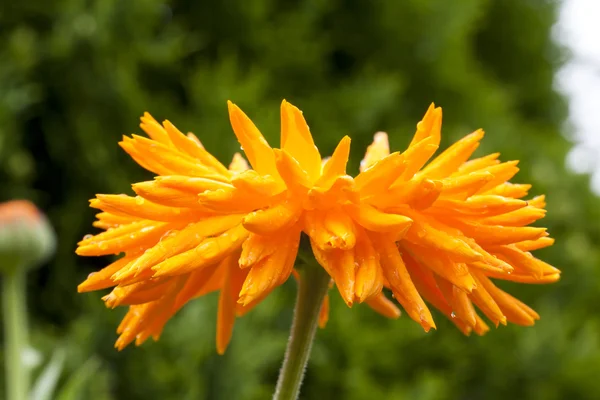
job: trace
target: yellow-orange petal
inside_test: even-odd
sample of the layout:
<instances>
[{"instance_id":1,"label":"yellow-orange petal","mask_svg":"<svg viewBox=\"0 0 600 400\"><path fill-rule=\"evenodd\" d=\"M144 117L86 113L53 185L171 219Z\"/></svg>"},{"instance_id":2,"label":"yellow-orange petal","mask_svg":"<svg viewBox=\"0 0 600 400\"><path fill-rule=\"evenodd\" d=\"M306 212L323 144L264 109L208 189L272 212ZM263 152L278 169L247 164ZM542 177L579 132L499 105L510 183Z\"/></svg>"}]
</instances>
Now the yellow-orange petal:
<instances>
[{"instance_id":1,"label":"yellow-orange petal","mask_svg":"<svg viewBox=\"0 0 600 400\"><path fill-rule=\"evenodd\" d=\"M206 238L218 235L240 224L242 219L242 215L222 215L205 219L191 224L179 231L174 231L167 235L157 244L146 251L126 268L124 268L112 277L117 282L133 277L167 259L181 253L192 249L199 245Z\"/></svg>"},{"instance_id":2,"label":"yellow-orange petal","mask_svg":"<svg viewBox=\"0 0 600 400\"><path fill-rule=\"evenodd\" d=\"M325 217L323 220L323 226L329 237L327 241L326 248L336 248L344 250L354 248L357 240L356 237L356 230L355 225L351 218L344 212L338 209L333 209L325 213Z\"/></svg>"},{"instance_id":3,"label":"yellow-orange petal","mask_svg":"<svg viewBox=\"0 0 600 400\"><path fill-rule=\"evenodd\" d=\"M434 273L428 268L417 261L407 252L402 252L402 258L413 282L418 291L425 300L447 316L451 316L452 309L446 298L438 286Z\"/></svg>"},{"instance_id":4,"label":"yellow-orange petal","mask_svg":"<svg viewBox=\"0 0 600 400\"><path fill-rule=\"evenodd\" d=\"M172 282L171 282L173 278L161 278L157 279L152 279L125 286L117 286L107 295L102 298L108 308L114 308L120 305L133 305L142 304L158 300L165 294Z\"/></svg>"},{"instance_id":5,"label":"yellow-orange petal","mask_svg":"<svg viewBox=\"0 0 600 400\"><path fill-rule=\"evenodd\" d=\"M380 265L379 256L366 233L361 228L355 248L355 262L357 265L356 270L355 293L356 297L360 303L379 294L383 287L383 272Z\"/></svg>"},{"instance_id":6,"label":"yellow-orange petal","mask_svg":"<svg viewBox=\"0 0 600 400\"><path fill-rule=\"evenodd\" d=\"M195 220L207 215L206 211L199 209L195 209L166 206L154 203L139 196L133 197L125 195L110 195L98 194L96 199L90 200L90 207L97 208L112 213L119 214L117 218L111 217L112 223L123 224L131 222L135 219L143 219L166 222L175 221L184 221Z\"/></svg>"},{"instance_id":7,"label":"yellow-orange petal","mask_svg":"<svg viewBox=\"0 0 600 400\"><path fill-rule=\"evenodd\" d=\"M463 240L460 236L448 234L448 233L431 225L424 216L412 211L403 210L413 222L406 233L405 240L416 245L429 247L444 252L457 261L469 262L482 260L483 256L472 248L467 241Z\"/></svg>"},{"instance_id":8,"label":"yellow-orange petal","mask_svg":"<svg viewBox=\"0 0 600 400\"><path fill-rule=\"evenodd\" d=\"M313 186L307 173L302 167L297 160L284 150L274 149L273 151L275 155L276 165L278 172L285 183L289 191L297 195L301 195L305 194Z\"/></svg>"},{"instance_id":9,"label":"yellow-orange petal","mask_svg":"<svg viewBox=\"0 0 600 400\"><path fill-rule=\"evenodd\" d=\"M273 196L282 192L285 188L285 187L280 180L276 180L270 176L258 174L255 170L248 170L235 175L231 180L231 184L242 191L256 194L264 196Z\"/></svg>"},{"instance_id":10,"label":"yellow-orange petal","mask_svg":"<svg viewBox=\"0 0 600 400\"><path fill-rule=\"evenodd\" d=\"M112 275L124 267L133 260L136 256L124 256L115 261L97 272L90 273L85 281L78 285L78 292L80 293L104 289L114 286L114 283L111 278Z\"/></svg>"},{"instance_id":11,"label":"yellow-orange petal","mask_svg":"<svg viewBox=\"0 0 600 400\"><path fill-rule=\"evenodd\" d=\"M268 208L252 212L245 216L243 224L246 229L251 232L263 235L270 235L280 230L289 228L297 222L301 214L298 205L290 201L287 201Z\"/></svg>"},{"instance_id":12,"label":"yellow-orange petal","mask_svg":"<svg viewBox=\"0 0 600 400\"><path fill-rule=\"evenodd\" d=\"M276 286L284 282L291 274L298 249L300 237L300 230L294 230L283 237L270 237L276 242L277 250L257 264L251 267L239 295L238 304L247 305L259 298Z\"/></svg>"},{"instance_id":13,"label":"yellow-orange petal","mask_svg":"<svg viewBox=\"0 0 600 400\"><path fill-rule=\"evenodd\" d=\"M461 230L467 236L475 240L482 245L497 245L510 244L530 240L534 240L547 235L546 228L530 227L511 227L492 225L485 225L469 221L456 219L452 219L451 224Z\"/></svg>"},{"instance_id":14,"label":"yellow-orange petal","mask_svg":"<svg viewBox=\"0 0 600 400\"><path fill-rule=\"evenodd\" d=\"M200 204L197 194L161 185L158 181L149 181L145 182L140 182L132 185L134 192L143 198L157 204L169 207L188 208L207 212L208 210Z\"/></svg>"},{"instance_id":15,"label":"yellow-orange petal","mask_svg":"<svg viewBox=\"0 0 600 400\"><path fill-rule=\"evenodd\" d=\"M450 209L452 213L465 214L463 215L482 217L490 217L504 214L521 209L527 206L527 202L521 200L492 195L476 195L464 200L459 200L444 198L438 199L433 205L441 210L438 212L447 214Z\"/></svg>"},{"instance_id":16,"label":"yellow-orange petal","mask_svg":"<svg viewBox=\"0 0 600 400\"><path fill-rule=\"evenodd\" d=\"M537 277L527 274L513 273L509 274L489 272L487 275L490 278L498 279L515 282L529 284L547 284L554 283L560 280L561 276L560 273L554 273L542 276L543 277Z\"/></svg>"},{"instance_id":17,"label":"yellow-orange petal","mask_svg":"<svg viewBox=\"0 0 600 400\"><path fill-rule=\"evenodd\" d=\"M467 293L445 280L438 277L436 280L439 287L451 306L455 317L459 318L468 325L472 327L476 326L476 312L470 299Z\"/></svg>"},{"instance_id":18,"label":"yellow-orange petal","mask_svg":"<svg viewBox=\"0 0 600 400\"><path fill-rule=\"evenodd\" d=\"M323 250L317 246L313 240L311 240L312 249L316 260L329 274L333 278L342 298L350 308L353 304L355 295L356 265L354 259L354 249L346 250L335 249L331 250Z\"/></svg>"},{"instance_id":19,"label":"yellow-orange petal","mask_svg":"<svg viewBox=\"0 0 600 400\"><path fill-rule=\"evenodd\" d=\"M83 256L96 256L112 254L116 254L128 251L138 251L141 249L146 249L157 243L162 236L172 229L178 229L182 225L171 224L156 222L142 221L144 222L134 223L116 228L112 228L98 235L94 236L79 243L76 253Z\"/></svg>"},{"instance_id":20,"label":"yellow-orange petal","mask_svg":"<svg viewBox=\"0 0 600 400\"><path fill-rule=\"evenodd\" d=\"M232 278L233 270L238 268L237 257L231 256L225 258L222 262L222 268L225 268L224 283L221 289L218 302L217 321L216 344L218 354L223 355L231 339L236 316L236 308L237 292L232 291Z\"/></svg>"},{"instance_id":21,"label":"yellow-orange petal","mask_svg":"<svg viewBox=\"0 0 600 400\"><path fill-rule=\"evenodd\" d=\"M153 277L181 275L192 271L196 269L200 269L221 261L230 254L241 248L242 243L248 236L248 232L240 225L232 228L218 236L208 238L202 241L199 245L192 249L169 258L151 268L155 273Z\"/></svg>"},{"instance_id":22,"label":"yellow-orange petal","mask_svg":"<svg viewBox=\"0 0 600 400\"><path fill-rule=\"evenodd\" d=\"M528 184L517 184L506 182L486 191L485 194L497 195L500 196L514 198L521 198L527 196L529 190L531 189L532 185Z\"/></svg>"},{"instance_id":23,"label":"yellow-orange petal","mask_svg":"<svg viewBox=\"0 0 600 400\"><path fill-rule=\"evenodd\" d=\"M442 180L443 190L441 197L447 197L465 200L474 194L480 191L481 188L485 186L494 179L494 175L487 171L477 171L465 175L461 175L454 177L445 178Z\"/></svg>"},{"instance_id":24,"label":"yellow-orange petal","mask_svg":"<svg viewBox=\"0 0 600 400\"><path fill-rule=\"evenodd\" d=\"M344 175L346 175L346 168L349 157L350 146L351 140L348 136L344 136L338 144L331 157L323 164L321 176L314 185L316 186L327 189L332 185L337 177Z\"/></svg>"},{"instance_id":25,"label":"yellow-orange petal","mask_svg":"<svg viewBox=\"0 0 600 400\"><path fill-rule=\"evenodd\" d=\"M427 137L422 140L409 147L402 155L405 161L405 169L399 179L402 180L409 180L422 168L438 149L438 145L434 137Z\"/></svg>"},{"instance_id":26,"label":"yellow-orange petal","mask_svg":"<svg viewBox=\"0 0 600 400\"><path fill-rule=\"evenodd\" d=\"M361 192L361 197L365 197L372 196L374 193L379 192L386 191L389 187L405 169L405 163L403 157L400 153L394 153L380 160L359 174L355 179L356 190Z\"/></svg>"},{"instance_id":27,"label":"yellow-orange petal","mask_svg":"<svg viewBox=\"0 0 600 400\"><path fill-rule=\"evenodd\" d=\"M258 129L252 122L236 105L229 101L228 105L230 121L235 134L243 149L253 169L262 175L270 175L275 178L279 177L275 164L274 155L270 146Z\"/></svg>"},{"instance_id":28,"label":"yellow-orange petal","mask_svg":"<svg viewBox=\"0 0 600 400\"><path fill-rule=\"evenodd\" d=\"M245 171L249 170L250 167L247 161L243 157L240 153L236 152L233 156L231 162L229 166L229 170L236 173L241 173Z\"/></svg>"},{"instance_id":29,"label":"yellow-orange petal","mask_svg":"<svg viewBox=\"0 0 600 400\"><path fill-rule=\"evenodd\" d=\"M375 311L385 317L392 319L396 319L401 316L401 312L399 308L382 293L378 294L366 300L366 304Z\"/></svg>"},{"instance_id":30,"label":"yellow-orange petal","mask_svg":"<svg viewBox=\"0 0 600 400\"><path fill-rule=\"evenodd\" d=\"M338 209L333 209L328 211L313 210L304 212L303 228L306 233L317 246L323 250L340 249L345 250L353 248L356 242L356 232L354 223L345 213Z\"/></svg>"},{"instance_id":31,"label":"yellow-orange petal","mask_svg":"<svg viewBox=\"0 0 600 400\"><path fill-rule=\"evenodd\" d=\"M439 275L467 292L471 292L475 286L475 283L466 264L452 260L442 251L414 244L407 241L402 241L401 246L402 250L407 252L416 260Z\"/></svg>"},{"instance_id":32,"label":"yellow-orange petal","mask_svg":"<svg viewBox=\"0 0 600 400\"><path fill-rule=\"evenodd\" d=\"M224 277L225 268L219 268L222 264L216 264L206 268L194 271L187 275L188 277L185 283L177 295L173 307L175 312L184 306L189 301L194 298L202 296L221 289L224 283Z\"/></svg>"},{"instance_id":33,"label":"yellow-orange petal","mask_svg":"<svg viewBox=\"0 0 600 400\"><path fill-rule=\"evenodd\" d=\"M498 246L491 246L487 247L488 251L495 256L503 260L512 266L528 273L539 279L544 275L543 270L543 266L531 253L522 251L514 246L512 245L500 245Z\"/></svg>"},{"instance_id":34,"label":"yellow-orange petal","mask_svg":"<svg viewBox=\"0 0 600 400\"><path fill-rule=\"evenodd\" d=\"M477 278L478 274L474 274L473 277L477 285L471 293L471 299L484 314L497 326L500 324L506 325L507 321L506 317L498 305L492 297L487 291L484 286Z\"/></svg>"},{"instance_id":35,"label":"yellow-orange petal","mask_svg":"<svg viewBox=\"0 0 600 400\"><path fill-rule=\"evenodd\" d=\"M372 144L368 146L363 159L360 163L360 172L363 172L377 162L390 154L389 142L387 133L383 132L377 132L374 136Z\"/></svg>"},{"instance_id":36,"label":"yellow-orange petal","mask_svg":"<svg viewBox=\"0 0 600 400\"><path fill-rule=\"evenodd\" d=\"M441 138L442 110L439 106L437 109L432 102L421 121L417 125L417 130L409 146L409 147L414 145L426 138L432 138L434 144L439 145Z\"/></svg>"},{"instance_id":37,"label":"yellow-orange petal","mask_svg":"<svg viewBox=\"0 0 600 400\"><path fill-rule=\"evenodd\" d=\"M217 173L226 177L231 175L227 168L222 164L213 156L197 141L188 136L185 135L174 126L170 121L166 120L163 123L165 130L174 146L181 151L196 159L203 164L211 168Z\"/></svg>"},{"instance_id":38,"label":"yellow-orange petal","mask_svg":"<svg viewBox=\"0 0 600 400\"><path fill-rule=\"evenodd\" d=\"M330 209L332 205L352 203L357 203L360 201L358 193L356 191L353 178L347 175L341 175L334 179L332 184L327 188L316 186L312 188L308 191L308 195L303 205L306 210L320 209L323 210Z\"/></svg>"},{"instance_id":39,"label":"yellow-orange petal","mask_svg":"<svg viewBox=\"0 0 600 400\"><path fill-rule=\"evenodd\" d=\"M362 204L360 205L347 205L344 208L348 213L358 224L371 231L378 232L394 232L398 238L403 236L404 233L409 229L413 222L411 218L403 215L391 214L379 211L379 210L367 204Z\"/></svg>"},{"instance_id":40,"label":"yellow-orange petal","mask_svg":"<svg viewBox=\"0 0 600 400\"><path fill-rule=\"evenodd\" d=\"M198 204L202 207L216 213L245 213L262 208L269 204L269 199L251 192L244 191L235 187L228 189L220 189L212 191L208 191L197 195Z\"/></svg>"},{"instance_id":41,"label":"yellow-orange petal","mask_svg":"<svg viewBox=\"0 0 600 400\"><path fill-rule=\"evenodd\" d=\"M396 299L404 308L411 318L420 324L426 332L435 327L435 324L429 310L423 301L419 293L416 289L412 281L400 254L394 243L394 239L382 234L376 234L372 233L371 236L373 245L380 255L380 261L383 273L390 285Z\"/></svg>"},{"instance_id":42,"label":"yellow-orange petal","mask_svg":"<svg viewBox=\"0 0 600 400\"><path fill-rule=\"evenodd\" d=\"M481 274L477 274L477 279L498 305L509 322L524 326L532 326L539 317L537 313L520 301L498 288L485 276Z\"/></svg>"},{"instance_id":43,"label":"yellow-orange petal","mask_svg":"<svg viewBox=\"0 0 600 400\"><path fill-rule=\"evenodd\" d=\"M200 177L193 177L178 175L170 175L168 176L159 176L155 177L155 180L159 186L162 186L177 189L186 192L190 192L194 194L198 194L209 190L228 189L233 187L228 183L208 178Z\"/></svg>"},{"instance_id":44,"label":"yellow-orange petal","mask_svg":"<svg viewBox=\"0 0 600 400\"><path fill-rule=\"evenodd\" d=\"M318 325L321 329L325 328L328 321L329 317L330 304L329 295L325 295L319 314Z\"/></svg>"},{"instance_id":45,"label":"yellow-orange petal","mask_svg":"<svg viewBox=\"0 0 600 400\"><path fill-rule=\"evenodd\" d=\"M529 240L516 243L515 244L516 247L523 251L532 251L547 247L553 245L555 241L553 238L547 237L541 237L535 240Z\"/></svg>"},{"instance_id":46,"label":"yellow-orange petal","mask_svg":"<svg viewBox=\"0 0 600 400\"><path fill-rule=\"evenodd\" d=\"M277 251L278 242L279 241L268 236L252 233L250 233L249 237L242 245L242 252L239 258L239 264L240 268L247 268L257 264Z\"/></svg>"},{"instance_id":47,"label":"yellow-orange petal","mask_svg":"<svg viewBox=\"0 0 600 400\"><path fill-rule=\"evenodd\" d=\"M545 195L539 195L541 196L537 196L532 199L528 201L528 204L533 207L535 207L539 209L542 209L546 207L546 199Z\"/></svg>"},{"instance_id":48,"label":"yellow-orange petal","mask_svg":"<svg viewBox=\"0 0 600 400\"><path fill-rule=\"evenodd\" d=\"M118 227L121 225L126 225L139 220L139 217L125 215L118 212L114 212L110 211L103 212L96 214L97 221L95 221L93 226L98 227L95 223L101 223L103 229ZM101 208L99 207L94 207L93 204L95 199L90 201L90 207L95 208Z\"/></svg>"},{"instance_id":49,"label":"yellow-orange petal","mask_svg":"<svg viewBox=\"0 0 600 400\"><path fill-rule=\"evenodd\" d=\"M448 177L453 173L457 171L460 166L469 158L479 145L479 141L483 138L484 134L483 130L479 129L471 134L466 136L451 146L443 152L419 173L430 178L437 179Z\"/></svg>"},{"instance_id":50,"label":"yellow-orange petal","mask_svg":"<svg viewBox=\"0 0 600 400\"><path fill-rule=\"evenodd\" d=\"M477 192L482 193L497 186L510 180L519 170L518 166L517 168L518 161L509 161L503 163L492 166L485 169L488 172L495 176L493 178Z\"/></svg>"},{"instance_id":51,"label":"yellow-orange petal","mask_svg":"<svg viewBox=\"0 0 600 400\"><path fill-rule=\"evenodd\" d=\"M171 146L173 145L167 133L163 127L146 111L140 119L140 126L148 135L152 139L167 146Z\"/></svg>"},{"instance_id":52,"label":"yellow-orange petal","mask_svg":"<svg viewBox=\"0 0 600 400\"><path fill-rule=\"evenodd\" d=\"M480 158L474 159L466 162L461 166L459 167L458 171L453 174L453 176L459 175L463 175L482 170L500 163L498 159L501 153L494 153Z\"/></svg>"},{"instance_id":53,"label":"yellow-orange petal","mask_svg":"<svg viewBox=\"0 0 600 400\"><path fill-rule=\"evenodd\" d=\"M130 143L141 158L146 162L151 162L173 172L169 173L160 173L160 175L183 175L201 177L209 177L215 179L227 180L227 176L224 176L216 172L211 168L203 164L194 158L176 149L137 135L132 135L132 139Z\"/></svg>"},{"instance_id":54,"label":"yellow-orange petal","mask_svg":"<svg viewBox=\"0 0 600 400\"><path fill-rule=\"evenodd\" d=\"M283 99L281 106L281 149L287 152L298 161L307 174L310 180L314 182L319 178L321 171L321 157L310 133L309 128L300 110Z\"/></svg>"}]
</instances>

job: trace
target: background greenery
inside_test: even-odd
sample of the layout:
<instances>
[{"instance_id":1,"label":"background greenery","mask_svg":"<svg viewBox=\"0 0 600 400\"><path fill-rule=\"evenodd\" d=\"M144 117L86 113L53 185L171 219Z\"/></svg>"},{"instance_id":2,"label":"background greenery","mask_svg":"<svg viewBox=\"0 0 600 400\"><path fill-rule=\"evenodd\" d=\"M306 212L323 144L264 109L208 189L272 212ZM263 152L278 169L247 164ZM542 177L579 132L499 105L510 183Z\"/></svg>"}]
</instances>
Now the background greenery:
<instances>
[{"instance_id":1,"label":"background greenery","mask_svg":"<svg viewBox=\"0 0 600 400\"><path fill-rule=\"evenodd\" d=\"M353 169L376 130L389 131L394 149L403 149L431 100L444 107L445 144L481 126L488 132L478 154L501 151L504 159L521 159L518 181L534 183L533 194L548 194L548 216L543 222L558 241L554 247L540 252L540 256L563 270L563 281L553 286L510 286L511 291L539 310L542 320L533 328L503 327L483 337L464 337L437 313L438 331L427 334L406 317L389 322L361 305L348 310L333 290L331 319L326 329L319 331L302 396L312 399L592 399L600 398L600 318L596 310L600 299L599 200L588 192L587 177L575 176L563 167L569 144L564 136L565 102L553 89L553 75L566 56L549 38L558 2L538 0L390 0L222 1L96 0L30 0L0 3L0 199L29 198L46 211L59 234L59 249L52 263L30 275L29 294L33 343L47 358L55 346L66 346L68 364L62 378L65 382L88 359L100 366L82 399L267 399L273 389L291 320L294 286L290 281L253 312L237 322L232 345L224 357L217 356L214 349L216 299L212 296L189 305L168 324L161 341L119 352L112 348L116 327L125 310L105 310L98 293L78 295L75 286L89 273L104 266L109 259L76 258L75 242L92 230L93 211L86 204L95 193L130 193L130 183L151 178L116 146L121 135L139 131L136 118L147 110L160 119L168 118L183 130L195 132L210 150L226 162L238 148L227 119L226 99L236 102L252 117L272 143L277 144L280 100L284 98L303 109L322 153L329 153L344 134L353 136Z\"/></svg>"}]
</instances>

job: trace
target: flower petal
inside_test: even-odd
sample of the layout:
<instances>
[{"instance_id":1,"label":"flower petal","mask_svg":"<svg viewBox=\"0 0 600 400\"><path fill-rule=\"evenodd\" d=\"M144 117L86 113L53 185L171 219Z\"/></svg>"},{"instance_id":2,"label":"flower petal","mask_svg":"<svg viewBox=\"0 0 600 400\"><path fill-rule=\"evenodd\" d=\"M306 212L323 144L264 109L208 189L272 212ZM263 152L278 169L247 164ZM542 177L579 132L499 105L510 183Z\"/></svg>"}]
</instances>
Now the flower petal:
<instances>
[{"instance_id":1,"label":"flower petal","mask_svg":"<svg viewBox=\"0 0 600 400\"><path fill-rule=\"evenodd\" d=\"M389 146L388 135L384 132L377 132L374 136L373 143L367 147L365 155L363 159L360 163L360 172L363 172L377 162L390 154L390 150Z\"/></svg>"},{"instance_id":2,"label":"flower petal","mask_svg":"<svg viewBox=\"0 0 600 400\"><path fill-rule=\"evenodd\" d=\"M221 235L204 239L199 245L192 249L169 258L152 267L154 272L154 277L181 275L192 271L196 269L200 269L221 261L236 250L240 249L243 242L248 236L248 232L240 225L239 225L221 234Z\"/></svg>"},{"instance_id":3,"label":"flower petal","mask_svg":"<svg viewBox=\"0 0 600 400\"><path fill-rule=\"evenodd\" d=\"M400 317L401 313L400 309L382 293L378 294L366 300L366 304L378 313L388 318L392 319L396 319Z\"/></svg>"},{"instance_id":4,"label":"flower petal","mask_svg":"<svg viewBox=\"0 0 600 400\"><path fill-rule=\"evenodd\" d=\"M433 103L432 103L421 121L417 125L417 130L409 146L410 147L416 144L426 138L432 138L435 145L439 145L441 138L442 110L439 106L437 109Z\"/></svg>"},{"instance_id":5,"label":"flower petal","mask_svg":"<svg viewBox=\"0 0 600 400\"><path fill-rule=\"evenodd\" d=\"M323 166L322 170L322 174L315 184L316 186L327 189L331 186L337 177L344 175L346 175L346 168L349 157L350 145L351 139L346 135L338 144L332 155Z\"/></svg>"},{"instance_id":6,"label":"flower petal","mask_svg":"<svg viewBox=\"0 0 600 400\"><path fill-rule=\"evenodd\" d=\"M310 133L309 128L300 110L283 99L281 106L281 149L286 151L297 160L302 167L307 173L311 181L314 182L319 178L321 171L321 157Z\"/></svg>"},{"instance_id":7,"label":"flower petal","mask_svg":"<svg viewBox=\"0 0 600 400\"><path fill-rule=\"evenodd\" d=\"M421 174L433 179L438 179L447 177L458 170L461 165L469 158L479 145L479 141L483 138L484 134L483 130L480 129L466 136L448 148L421 171Z\"/></svg>"},{"instance_id":8,"label":"flower petal","mask_svg":"<svg viewBox=\"0 0 600 400\"><path fill-rule=\"evenodd\" d=\"M381 265L384 275L389 283L396 299L404 308L411 318L420 324L426 332L435 327L435 324L429 310L423 301L419 293L416 289L412 281L400 254L394 243L394 239L381 234L371 234L373 244L380 255L380 259Z\"/></svg>"},{"instance_id":9,"label":"flower petal","mask_svg":"<svg viewBox=\"0 0 600 400\"><path fill-rule=\"evenodd\" d=\"M243 149L252 167L261 175L270 175L276 179L278 176L274 156L271 148L258 129L246 115L241 110L238 106L229 101L228 105L230 121L235 134Z\"/></svg>"}]
</instances>

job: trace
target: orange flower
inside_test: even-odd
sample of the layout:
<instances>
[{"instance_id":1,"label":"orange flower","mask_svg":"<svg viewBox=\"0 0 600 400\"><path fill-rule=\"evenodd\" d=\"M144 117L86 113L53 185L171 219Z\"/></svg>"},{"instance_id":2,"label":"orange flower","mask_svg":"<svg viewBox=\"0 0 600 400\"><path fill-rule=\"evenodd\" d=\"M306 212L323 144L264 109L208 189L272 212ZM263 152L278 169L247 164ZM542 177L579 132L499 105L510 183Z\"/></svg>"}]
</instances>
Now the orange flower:
<instances>
[{"instance_id":1,"label":"orange flower","mask_svg":"<svg viewBox=\"0 0 600 400\"><path fill-rule=\"evenodd\" d=\"M236 156L229 171L210 155L193 135L184 136L168 120L161 126L146 113L141 125L151 138L125 138L121 145L141 166L159 175L152 181L132 185L138 197L98 195L91 205L102 210L95 225L107 231L79 242L78 255L101 255L125 252L125 256L80 284L80 292L116 286L104 299L108 306L131 305L120 328L119 349L137 338L136 343L158 336L166 321L189 300L215 290L220 290L217 347L222 354L229 340L235 316L244 313L289 278L294 270L302 231L308 236L315 258L330 275L347 305L362 301L387 317L397 318L401 312L381 291L388 286L410 316L427 330L436 326L423 298L447 315L464 333L484 333L488 328L473 308L474 303L494 324L512 322L530 326L538 316L534 311L495 286L489 278L544 284L559 279L559 271L532 256L529 251L552 244L544 229L525 226L544 216L543 196L527 202L522 200L530 186L506 183L517 171L516 162L498 163L496 154L467 162L484 134L479 130L461 140L425 166L440 145L441 109L430 106L406 152L390 154L386 133L377 133L361 164L361 173L354 178L346 174L350 139L344 136L330 158L323 161L300 110L283 100L281 107L281 149L272 149L252 122L238 107L229 102L230 121L252 168L248 170L241 156ZM327 321L327 300L321 312L321 326Z\"/></svg>"},{"instance_id":2,"label":"orange flower","mask_svg":"<svg viewBox=\"0 0 600 400\"><path fill-rule=\"evenodd\" d=\"M193 134L184 135L167 121L161 126L148 114L144 114L141 125L151 139L136 136L125 138L120 144L140 165L159 175L153 181L133 184L137 197L122 195L99 195L91 201L91 206L102 210L93 226L107 230L95 236L88 235L78 244L77 255L92 256L125 253L123 257L96 273L92 273L78 288L79 292L103 289L115 286L111 293L102 298L108 307L127 305L131 307L118 329L119 337L115 346L121 349L133 341L141 345L149 336L157 340L165 324L188 301L214 291L220 291L217 327L217 349L222 355L230 339L235 318L250 310L258 301L246 305L236 304L241 286L248 272L239 268L238 263L242 243L249 235L241 225L243 213L216 214L197 203L198 193L222 187L230 187L231 177L246 170L248 165L239 154L235 155L228 170L207 152ZM177 271L177 276L162 276L161 271Z\"/></svg>"},{"instance_id":3,"label":"orange flower","mask_svg":"<svg viewBox=\"0 0 600 400\"><path fill-rule=\"evenodd\" d=\"M402 155L404 169L389 186L375 194L361 193L361 201L381 211L404 216L413 220L403 239L380 237L379 244L382 266L391 289L406 309L420 303L420 295L409 297L402 292L394 271L408 272L418 291L428 302L447 316L466 334L474 332L481 335L490 329L476 312L474 305L496 325L509 323L530 326L539 318L538 314L526 305L495 286L490 278L526 283L551 283L560 279L560 271L533 256L530 251L552 245L554 240L548 237L545 228L526 226L545 215L544 195L528 201L522 200L532 185L514 184L508 182L518 171L516 160L502 163L495 154L467 161L478 146L485 132L478 130L458 141L426 165L439 146L442 115L442 110L432 105L417 126L417 131L407 150ZM362 167L385 162L389 157L387 135L379 133L367 151Z\"/></svg>"}]
</instances>

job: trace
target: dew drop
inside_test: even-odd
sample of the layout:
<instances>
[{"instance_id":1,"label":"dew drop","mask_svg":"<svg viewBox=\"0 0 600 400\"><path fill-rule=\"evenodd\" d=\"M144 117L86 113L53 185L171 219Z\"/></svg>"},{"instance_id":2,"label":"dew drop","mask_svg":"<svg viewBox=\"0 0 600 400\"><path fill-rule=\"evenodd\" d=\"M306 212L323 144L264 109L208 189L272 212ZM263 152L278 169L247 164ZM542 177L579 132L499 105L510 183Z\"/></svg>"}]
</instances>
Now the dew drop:
<instances>
[{"instance_id":1,"label":"dew drop","mask_svg":"<svg viewBox=\"0 0 600 400\"><path fill-rule=\"evenodd\" d=\"M88 234L86 234L83 238L83 240L88 240L94 237L92 236L94 235Z\"/></svg>"},{"instance_id":2,"label":"dew drop","mask_svg":"<svg viewBox=\"0 0 600 400\"><path fill-rule=\"evenodd\" d=\"M88 276L87 278L89 279L93 277L97 272L91 272Z\"/></svg>"},{"instance_id":3,"label":"dew drop","mask_svg":"<svg viewBox=\"0 0 600 400\"><path fill-rule=\"evenodd\" d=\"M456 318L456 315L454 311L451 313L451 318Z\"/></svg>"}]
</instances>

